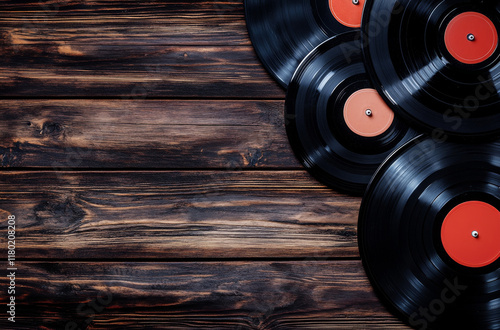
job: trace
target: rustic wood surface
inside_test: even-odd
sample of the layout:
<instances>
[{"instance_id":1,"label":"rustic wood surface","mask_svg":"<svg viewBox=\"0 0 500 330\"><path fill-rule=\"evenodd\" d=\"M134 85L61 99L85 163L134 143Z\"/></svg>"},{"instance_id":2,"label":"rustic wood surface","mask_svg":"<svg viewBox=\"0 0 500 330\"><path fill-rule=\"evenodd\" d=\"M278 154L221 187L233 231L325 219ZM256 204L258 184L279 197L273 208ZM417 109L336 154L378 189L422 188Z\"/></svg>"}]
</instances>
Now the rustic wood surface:
<instances>
[{"instance_id":1,"label":"rustic wood surface","mask_svg":"<svg viewBox=\"0 0 500 330\"><path fill-rule=\"evenodd\" d=\"M193 258L246 258L287 257L302 258L311 256L326 257L357 257L356 226L359 199L337 194L319 184L302 171L188 171L142 172L7 172L0 176L0 217L15 214L23 221L18 233L21 237L16 249L20 256L59 258Z\"/></svg>"},{"instance_id":2,"label":"rustic wood surface","mask_svg":"<svg viewBox=\"0 0 500 330\"><path fill-rule=\"evenodd\" d=\"M196 0L179 2L163 1L109 1L65 0L40 2L34 1L3 1L0 7L0 17L7 17L0 21L2 63L0 93L14 97L22 96L65 97L76 98L80 97L165 98L173 97L196 98L283 98L284 92L267 74L257 60L247 36L242 1L206 1Z\"/></svg>"},{"instance_id":3,"label":"rustic wood surface","mask_svg":"<svg viewBox=\"0 0 500 330\"><path fill-rule=\"evenodd\" d=\"M187 168L228 168L232 169L253 168L274 168L301 169L292 152L287 140L282 113L284 101L245 101L149 100L29 100L0 100L2 119L0 123L0 164L6 167L85 168L149 168L164 169Z\"/></svg>"},{"instance_id":4,"label":"rustic wood surface","mask_svg":"<svg viewBox=\"0 0 500 330\"><path fill-rule=\"evenodd\" d=\"M282 118L285 92L269 77L255 55L246 31L243 1L32 0L7 0L0 2L0 206L2 259L6 260L6 221L8 214L16 214L16 283L17 323L13 326L2 311L0 329L186 329L400 329L406 327L378 301L362 268L356 241L356 223L360 199L337 193L314 180L297 162L288 144ZM7 278L2 276L0 304L7 303Z\"/></svg>"},{"instance_id":5,"label":"rustic wood surface","mask_svg":"<svg viewBox=\"0 0 500 330\"><path fill-rule=\"evenodd\" d=\"M44 319L47 327L63 328L72 321L82 328L87 323L91 322L95 328L118 328L126 326L137 328L144 326L167 329L188 327L237 329L344 328L354 327L363 325L372 329L398 328L399 323L387 314L374 295L359 261L319 261L310 259L297 262L243 262L239 261L227 262L111 262L107 263L73 262L22 262L20 266L22 277L19 281L24 297L18 308L34 306L30 311L19 315L19 325L31 323L31 318ZM48 297L57 297L59 303L54 305Z\"/></svg>"}]
</instances>

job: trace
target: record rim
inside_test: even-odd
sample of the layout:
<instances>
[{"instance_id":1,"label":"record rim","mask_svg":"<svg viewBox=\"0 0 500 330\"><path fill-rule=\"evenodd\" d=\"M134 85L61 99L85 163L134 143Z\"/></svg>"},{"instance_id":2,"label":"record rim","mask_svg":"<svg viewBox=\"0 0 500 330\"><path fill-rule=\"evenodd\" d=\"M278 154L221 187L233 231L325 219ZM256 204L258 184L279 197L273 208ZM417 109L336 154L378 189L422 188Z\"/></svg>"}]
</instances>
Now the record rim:
<instances>
[{"instance_id":1,"label":"record rim","mask_svg":"<svg viewBox=\"0 0 500 330\"><path fill-rule=\"evenodd\" d=\"M290 100L291 93L298 90L298 86L292 86L292 82L296 82L309 65L316 58L323 54L322 49L327 51L346 42L354 42L358 41L361 33L360 29L354 29L351 31L343 32L324 41L313 49L300 63L294 73L290 82L289 87L286 93L284 113L285 117L285 128L288 140L294 155L310 174L320 182L339 192L355 196L363 196L369 183L373 177L373 172L369 179L366 183L360 184L329 175L325 169L318 172L313 171L313 164L310 163L302 156L307 152L302 143L292 143L296 141L300 142L300 138L298 135L295 123L292 128L287 122L289 119L287 118ZM402 120L395 113L394 122L399 121L399 125L403 125L406 129L401 139L397 142L396 146L387 154L390 155L395 152L415 137L420 134ZM363 65L364 73L368 82L369 78L362 60L361 46L358 53L361 58L359 64ZM295 97L293 97L294 115L295 113ZM375 173L381 164L377 164L374 173ZM335 42L334 46L328 44Z\"/></svg>"},{"instance_id":2,"label":"record rim","mask_svg":"<svg viewBox=\"0 0 500 330\"><path fill-rule=\"evenodd\" d=\"M432 135L435 132L443 132L452 140L458 142L471 142L478 143L495 141L500 135L500 127L492 130L483 132L463 133L449 130L439 126L435 127L418 118L402 108L398 102L392 98L383 84L376 71L371 51L371 45L372 43L369 30L370 22L370 18L372 14L372 10L375 4L375 0L366 0L361 23L361 27L362 55L366 70L373 84L386 103L392 108L395 113L411 127L428 135ZM386 24L385 31L382 24L382 30L379 34L388 34L388 28L389 24ZM401 5L398 0L393 3ZM500 39L497 47L500 49Z\"/></svg>"},{"instance_id":3,"label":"record rim","mask_svg":"<svg viewBox=\"0 0 500 330\"><path fill-rule=\"evenodd\" d=\"M399 148L395 150L382 162L373 175L364 193L359 210L357 222L357 233L358 247L363 268L376 296L386 309L406 325L410 326L406 315L399 307L392 303L392 301L376 280L371 267L363 256L365 255L364 251L370 247L365 247L364 238L364 231L360 229L364 224L366 220L364 215L367 211L366 203L363 202L372 191L379 181L380 173L392 164L395 160L399 159L399 156L405 152L416 142L423 138L428 138L427 134L423 133L416 136L405 143Z\"/></svg>"},{"instance_id":4,"label":"record rim","mask_svg":"<svg viewBox=\"0 0 500 330\"><path fill-rule=\"evenodd\" d=\"M244 6L245 24L247 32L248 33L252 48L257 56L259 61L264 67L267 73L272 79L274 81L279 84L281 88L287 90L288 86L290 82L285 83L281 77L274 73L269 64L265 61L261 51L256 47L254 45L255 35L249 27L248 16L248 0L244 0Z\"/></svg>"},{"instance_id":5,"label":"record rim","mask_svg":"<svg viewBox=\"0 0 500 330\"><path fill-rule=\"evenodd\" d=\"M285 127L287 139L292 150L296 158L303 167L305 167L308 173L321 183L330 186L332 185L326 183L321 174L312 172L312 166L305 166L307 162L301 154L307 152L302 144L303 143L293 144L292 138L297 141L301 141L297 133L292 134L292 128L287 123L288 106L289 94L295 90L298 91L298 87L296 88L293 87L286 90L284 113L285 117ZM302 73L315 58L321 55L321 51L324 47L328 51L331 47L326 47L326 43L330 43L337 40L336 45L337 46L343 43L338 41L349 34L359 34L360 33L359 29L353 29L355 30L342 33L327 39L317 46L306 56L302 59L293 74L289 84L289 88L292 84L292 82L296 81ZM334 186L337 191L357 196L361 196L364 192L366 188L366 184L363 188L359 187L352 189L347 188L349 182L335 178L336 183ZM315 164L307 164L311 165Z\"/></svg>"},{"instance_id":6,"label":"record rim","mask_svg":"<svg viewBox=\"0 0 500 330\"><path fill-rule=\"evenodd\" d=\"M299 57L295 58L297 65L290 74L290 80L287 82L282 79L282 77L279 77L276 71L272 69L270 64L266 61L263 55L264 51L257 47L255 47L255 35L250 28L248 17L249 7L248 3L253 0L243 0L244 9L246 30L247 30L252 46L260 62L264 67L269 76L276 82L286 91L292 79L295 72L306 56L321 44L335 36L341 34L360 30L360 28L355 28L347 26L337 20L331 12L331 17L340 30L336 31L330 30L329 26L325 26L316 20L317 27L323 35L323 40L318 44L312 43L310 39L303 39L312 45L311 46L310 50L304 49L304 54L301 58ZM314 0L315 1L325 1L329 7L329 0ZM310 13L315 14L314 9ZM313 0L308 1L310 4ZM315 32L311 30L311 34ZM277 0L269 0L272 1L279 1Z\"/></svg>"},{"instance_id":7,"label":"record rim","mask_svg":"<svg viewBox=\"0 0 500 330\"><path fill-rule=\"evenodd\" d=\"M368 265L368 261L365 257L366 251L369 247L365 240L365 234L362 228L365 224L367 220L365 215L368 211L367 200L370 195L373 195L373 191L382 177L381 173L387 169L405 153L411 148L425 141L430 141L437 142L432 137L425 133L421 133L408 141L388 156L375 172L367 187L363 196L358 215L357 230L358 248L363 268L376 296L386 309L406 325L412 328L416 328L410 322L411 315L407 315L402 309L393 302L394 300L390 298L388 293L381 286L374 276L373 266ZM472 146L476 143L463 143L455 142L455 144ZM426 329L439 329L443 330L443 328L434 328L431 323L430 328L428 324ZM489 142L492 143L500 143L499 139ZM500 258L493 263L494 264L500 264ZM449 142L441 142L446 144Z\"/></svg>"}]
</instances>

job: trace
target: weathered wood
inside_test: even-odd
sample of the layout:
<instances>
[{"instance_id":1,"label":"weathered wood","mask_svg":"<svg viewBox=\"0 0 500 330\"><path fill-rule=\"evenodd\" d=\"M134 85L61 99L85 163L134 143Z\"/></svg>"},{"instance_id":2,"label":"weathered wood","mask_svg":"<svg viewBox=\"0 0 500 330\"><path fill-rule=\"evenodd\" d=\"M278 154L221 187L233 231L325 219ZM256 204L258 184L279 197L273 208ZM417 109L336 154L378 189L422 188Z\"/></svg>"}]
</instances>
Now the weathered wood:
<instances>
[{"instance_id":1,"label":"weathered wood","mask_svg":"<svg viewBox=\"0 0 500 330\"><path fill-rule=\"evenodd\" d=\"M0 4L0 167L0 232L5 234L7 214L17 215L16 239L17 275L16 281L17 329L87 329L142 329L147 328L170 329L401 329L405 326L382 307L373 293L359 260L356 238L357 213L361 199L338 194L315 181L299 166L288 145L283 123L283 90L273 81L256 58L245 27L243 0L197 0L175 1L153 0L4 0ZM5 312L0 321L0 329L12 329ZM5 307L7 295L0 294L0 303ZM320 261L330 257L340 260Z\"/></svg>"},{"instance_id":2,"label":"weathered wood","mask_svg":"<svg viewBox=\"0 0 500 330\"><path fill-rule=\"evenodd\" d=\"M62 0L47 3L36 1L5 1L0 4L0 54L2 61L0 68L0 97L40 96L51 97L164 98L168 97L239 98L284 98L284 92L267 74L256 57L247 35L242 1L192 1L176 2L154 1L141 2L133 1L94 1Z\"/></svg>"},{"instance_id":3,"label":"weathered wood","mask_svg":"<svg viewBox=\"0 0 500 330\"><path fill-rule=\"evenodd\" d=\"M256 262L112 263L66 262L58 263L22 262L18 265L18 275L16 280L17 310L16 327L35 327L43 326L50 329L62 329L76 325L83 329L90 322L92 329L141 328L181 329L188 327L203 329L211 328L222 329L356 329L367 327L371 329L401 329L406 327L382 307L373 293L359 261L323 261L306 260L299 262ZM3 306L7 296L1 295L0 300ZM6 324L6 316L0 322Z\"/></svg>"},{"instance_id":4,"label":"weathered wood","mask_svg":"<svg viewBox=\"0 0 500 330\"><path fill-rule=\"evenodd\" d=\"M293 155L285 133L282 101L179 101L116 100L112 101L94 100L0 100L0 167L90 168L157 168L161 169L178 168L278 168L301 169L300 165Z\"/></svg>"},{"instance_id":5,"label":"weathered wood","mask_svg":"<svg viewBox=\"0 0 500 330\"><path fill-rule=\"evenodd\" d=\"M284 98L284 92L267 74L257 59L251 46L238 47L212 46L201 47L191 46L165 46L95 45L91 42L83 45L28 45L16 51L8 45L0 48L0 54L3 63L0 67L0 96L18 97L27 96L86 98L104 97L109 98L169 98L173 97L194 98Z\"/></svg>"},{"instance_id":6,"label":"weathered wood","mask_svg":"<svg viewBox=\"0 0 500 330\"><path fill-rule=\"evenodd\" d=\"M59 0L49 1L29 0L25 1L13 0L1 0L0 5L0 31L4 32L3 40L11 41L13 45L54 44L64 45L68 44L121 45L203 45L207 46L222 45L227 46L250 45L244 18L243 0L232 1L222 0L196 0L180 1L158 0L139 1L133 0Z\"/></svg>"},{"instance_id":7,"label":"weathered wood","mask_svg":"<svg viewBox=\"0 0 500 330\"><path fill-rule=\"evenodd\" d=\"M357 257L356 226L360 199L338 194L320 184L302 171L170 171L152 172L3 172L0 176L0 219L6 219L9 213L16 215L19 238L17 244L18 257L59 259L74 258L213 258L310 257Z\"/></svg>"}]
</instances>

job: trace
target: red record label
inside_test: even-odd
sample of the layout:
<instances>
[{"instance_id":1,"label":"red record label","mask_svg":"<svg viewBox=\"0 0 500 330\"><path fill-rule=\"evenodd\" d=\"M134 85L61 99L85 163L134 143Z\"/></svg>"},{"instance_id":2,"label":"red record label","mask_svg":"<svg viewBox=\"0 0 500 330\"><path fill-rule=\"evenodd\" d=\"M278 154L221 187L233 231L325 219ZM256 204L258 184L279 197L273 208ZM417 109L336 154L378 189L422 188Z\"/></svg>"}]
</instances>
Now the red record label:
<instances>
[{"instance_id":1,"label":"red record label","mask_svg":"<svg viewBox=\"0 0 500 330\"><path fill-rule=\"evenodd\" d=\"M329 0L329 6L332 14L338 22L348 27L355 28L361 27L362 13L365 0Z\"/></svg>"},{"instance_id":2,"label":"red record label","mask_svg":"<svg viewBox=\"0 0 500 330\"><path fill-rule=\"evenodd\" d=\"M498 34L495 26L491 20L483 14L475 12L465 12L454 17L448 25L445 31L445 45L450 54L457 60L466 64L478 64L489 58L495 51L498 45Z\"/></svg>"},{"instance_id":3,"label":"red record label","mask_svg":"<svg viewBox=\"0 0 500 330\"><path fill-rule=\"evenodd\" d=\"M441 237L444 248L450 257L455 261L463 266L475 268L487 266L496 261L500 256L500 212L494 207L487 203L479 201L469 201L458 205L449 212L442 225L441 232Z\"/></svg>"}]
</instances>

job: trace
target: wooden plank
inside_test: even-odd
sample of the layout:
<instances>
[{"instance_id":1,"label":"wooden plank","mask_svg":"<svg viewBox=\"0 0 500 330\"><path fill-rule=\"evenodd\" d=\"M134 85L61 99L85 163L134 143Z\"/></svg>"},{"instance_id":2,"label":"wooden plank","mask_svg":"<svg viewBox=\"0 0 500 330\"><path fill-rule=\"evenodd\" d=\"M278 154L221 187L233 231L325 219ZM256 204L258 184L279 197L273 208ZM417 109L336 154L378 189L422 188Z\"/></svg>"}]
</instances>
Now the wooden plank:
<instances>
[{"instance_id":1,"label":"wooden plank","mask_svg":"<svg viewBox=\"0 0 500 330\"><path fill-rule=\"evenodd\" d=\"M284 91L267 74L258 60L251 46L238 47L216 46L160 46L98 45L91 42L81 45L28 45L19 50L15 50L9 46L0 48L3 63L0 67L0 95L6 97L28 97L40 96L48 98L166 98L233 98L284 99Z\"/></svg>"},{"instance_id":2,"label":"wooden plank","mask_svg":"<svg viewBox=\"0 0 500 330\"><path fill-rule=\"evenodd\" d=\"M191 1L177 2L151 1L94 1L63 0L46 4L36 1L7 1L0 3L0 38L2 62L0 69L0 96L14 97L37 96L41 97L128 98L140 97L159 98L173 97L214 98L284 98L284 92L267 74L257 59L247 35L242 1Z\"/></svg>"},{"instance_id":3,"label":"wooden plank","mask_svg":"<svg viewBox=\"0 0 500 330\"><path fill-rule=\"evenodd\" d=\"M97 259L102 258L248 258L357 257L356 225L360 199L339 194L323 186L302 171L214 171L100 172L9 172L0 174L0 219L6 219L9 214L14 214L18 220L17 226L19 237L17 248L19 257L56 259L77 258ZM6 229L4 221L1 228Z\"/></svg>"},{"instance_id":4,"label":"wooden plank","mask_svg":"<svg viewBox=\"0 0 500 330\"><path fill-rule=\"evenodd\" d=\"M170 1L158 0L139 1L131 0L60 0L52 1L24 0L2 0L0 4L0 29L3 33L3 39L21 48L27 45L42 44L79 45L91 43L95 45L164 45L202 45L207 46L222 45L227 46L250 45L244 18L243 1L211 0Z\"/></svg>"},{"instance_id":5,"label":"wooden plank","mask_svg":"<svg viewBox=\"0 0 500 330\"><path fill-rule=\"evenodd\" d=\"M43 327L53 329L85 328L90 323L92 329L147 328L180 329L190 327L202 329L212 328L221 329L355 329L363 328L378 329L407 329L404 325L382 307L373 293L359 261L323 261L306 260L299 262L271 262L143 263L39 262L19 262L16 280L16 327ZM1 295L0 301L3 305L6 301L6 295ZM6 316L0 322L6 323Z\"/></svg>"},{"instance_id":6,"label":"wooden plank","mask_svg":"<svg viewBox=\"0 0 500 330\"><path fill-rule=\"evenodd\" d=\"M232 169L255 168L277 168L300 169L300 165L293 155L285 133L282 101L193 101L171 100L160 101L142 100L0 100L0 167L82 168L152 168L161 169L184 168L215 168Z\"/></svg>"}]
</instances>

